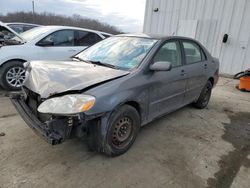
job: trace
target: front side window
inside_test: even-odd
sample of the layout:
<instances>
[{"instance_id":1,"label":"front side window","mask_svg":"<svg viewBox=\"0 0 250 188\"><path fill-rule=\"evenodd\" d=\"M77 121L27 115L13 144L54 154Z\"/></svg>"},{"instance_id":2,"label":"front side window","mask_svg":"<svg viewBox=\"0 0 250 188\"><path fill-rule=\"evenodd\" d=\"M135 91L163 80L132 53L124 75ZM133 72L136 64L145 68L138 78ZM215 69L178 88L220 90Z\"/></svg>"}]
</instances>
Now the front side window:
<instances>
[{"instance_id":1,"label":"front side window","mask_svg":"<svg viewBox=\"0 0 250 188\"><path fill-rule=\"evenodd\" d=\"M190 41L186 42L187 41L183 42L184 51L185 53L186 63L189 64L198 62L203 61L205 57L203 52L202 51L202 50L199 45L198 45L195 43Z\"/></svg>"},{"instance_id":2,"label":"front side window","mask_svg":"<svg viewBox=\"0 0 250 188\"><path fill-rule=\"evenodd\" d=\"M102 38L98 35L94 33L85 31L76 31L76 44L74 45L79 46L90 46L102 40Z\"/></svg>"},{"instance_id":3,"label":"front side window","mask_svg":"<svg viewBox=\"0 0 250 188\"><path fill-rule=\"evenodd\" d=\"M181 58L181 52L179 43L176 41L171 41L173 42L168 42L163 45L158 51L154 57L154 62L161 61L166 61L171 63L173 68L174 67L180 66L182 65Z\"/></svg>"},{"instance_id":4,"label":"front side window","mask_svg":"<svg viewBox=\"0 0 250 188\"><path fill-rule=\"evenodd\" d=\"M77 57L87 61L97 62L101 62L107 64L109 64L115 66L120 69L129 70L138 66L143 59L157 41L157 40L145 38L133 37L111 37L99 42L77 55Z\"/></svg>"},{"instance_id":5,"label":"front side window","mask_svg":"<svg viewBox=\"0 0 250 188\"><path fill-rule=\"evenodd\" d=\"M47 41L45 42L50 42L51 44L51 46L74 46L74 31L72 30L60 30L62 31L57 31L49 35L42 40L42 42Z\"/></svg>"}]
</instances>

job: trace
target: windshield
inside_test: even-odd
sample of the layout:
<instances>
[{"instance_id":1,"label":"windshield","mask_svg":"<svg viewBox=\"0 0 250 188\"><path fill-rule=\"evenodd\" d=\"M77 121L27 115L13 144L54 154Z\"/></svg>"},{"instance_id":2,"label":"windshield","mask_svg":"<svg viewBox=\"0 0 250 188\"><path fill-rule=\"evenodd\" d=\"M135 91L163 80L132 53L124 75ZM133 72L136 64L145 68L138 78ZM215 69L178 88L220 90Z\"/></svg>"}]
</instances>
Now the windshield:
<instances>
[{"instance_id":1,"label":"windshield","mask_svg":"<svg viewBox=\"0 0 250 188\"><path fill-rule=\"evenodd\" d=\"M20 34L20 36L26 40L26 41L30 41L47 32L51 29L51 28L44 26L46 27L36 27Z\"/></svg>"},{"instance_id":2,"label":"windshield","mask_svg":"<svg viewBox=\"0 0 250 188\"><path fill-rule=\"evenodd\" d=\"M156 42L158 40L144 38L130 37L111 37L109 38L104 40L94 45L75 56L83 60L85 60L89 62L100 62L104 64L109 64L121 69L128 70L137 67L146 55Z\"/></svg>"}]
</instances>

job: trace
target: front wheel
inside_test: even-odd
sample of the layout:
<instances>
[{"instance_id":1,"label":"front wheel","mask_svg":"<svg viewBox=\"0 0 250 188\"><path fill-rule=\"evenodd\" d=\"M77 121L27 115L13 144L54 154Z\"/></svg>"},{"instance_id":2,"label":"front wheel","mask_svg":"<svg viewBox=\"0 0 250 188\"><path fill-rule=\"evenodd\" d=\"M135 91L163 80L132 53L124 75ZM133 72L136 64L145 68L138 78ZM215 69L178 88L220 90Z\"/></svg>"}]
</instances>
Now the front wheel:
<instances>
[{"instance_id":1,"label":"front wheel","mask_svg":"<svg viewBox=\"0 0 250 188\"><path fill-rule=\"evenodd\" d=\"M208 80L206 84L202 90L202 91L197 101L192 104L197 108L201 109L205 108L208 104L211 96L213 84L212 86L212 83L209 81Z\"/></svg>"},{"instance_id":2,"label":"front wheel","mask_svg":"<svg viewBox=\"0 0 250 188\"><path fill-rule=\"evenodd\" d=\"M120 155L124 153L131 147L135 140L140 127L140 117L136 109L131 106L127 105L123 105L125 106L122 106L111 114L108 125L108 129L105 146L104 153L110 156L116 156Z\"/></svg>"},{"instance_id":3,"label":"front wheel","mask_svg":"<svg viewBox=\"0 0 250 188\"><path fill-rule=\"evenodd\" d=\"M7 90L19 90L21 87L25 79L25 70L23 66L23 63L19 61L10 61L6 63L0 68L0 83L3 88Z\"/></svg>"}]
</instances>

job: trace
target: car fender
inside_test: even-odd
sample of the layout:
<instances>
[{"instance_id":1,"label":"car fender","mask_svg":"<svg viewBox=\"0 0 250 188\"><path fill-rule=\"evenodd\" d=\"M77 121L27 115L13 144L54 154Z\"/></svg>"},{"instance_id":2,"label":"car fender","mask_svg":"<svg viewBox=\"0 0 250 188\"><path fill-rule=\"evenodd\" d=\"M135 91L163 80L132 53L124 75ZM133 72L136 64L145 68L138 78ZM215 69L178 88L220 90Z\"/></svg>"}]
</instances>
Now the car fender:
<instances>
[{"instance_id":1,"label":"car fender","mask_svg":"<svg viewBox=\"0 0 250 188\"><path fill-rule=\"evenodd\" d=\"M34 51L31 51L32 46L27 46L21 45L23 46L19 45L21 46L4 46L1 48L0 49L0 66L9 61L19 59L25 61L29 61L35 58L36 55ZM32 53L33 53L33 55L29 55Z\"/></svg>"},{"instance_id":2,"label":"car fender","mask_svg":"<svg viewBox=\"0 0 250 188\"><path fill-rule=\"evenodd\" d=\"M127 85L121 84L124 82L115 82L118 80L113 80L115 81L111 81L117 83L113 86L112 83L108 83L104 84L100 87L94 88L94 90L87 91L86 94L88 94L92 95L96 97L96 101L94 106L89 110L86 112L86 115L103 114L108 113L106 112L111 112L120 107L120 105L133 103L138 104L139 108L138 110L141 117L142 125L145 121L146 123L148 108L148 88L139 86L135 89L131 89L135 86L130 87L132 88L125 86ZM124 85L122 90L119 91L121 85ZM121 80L125 80L127 78L120 78ZM131 81L130 83L136 83ZM99 88L102 87L101 89Z\"/></svg>"}]
</instances>

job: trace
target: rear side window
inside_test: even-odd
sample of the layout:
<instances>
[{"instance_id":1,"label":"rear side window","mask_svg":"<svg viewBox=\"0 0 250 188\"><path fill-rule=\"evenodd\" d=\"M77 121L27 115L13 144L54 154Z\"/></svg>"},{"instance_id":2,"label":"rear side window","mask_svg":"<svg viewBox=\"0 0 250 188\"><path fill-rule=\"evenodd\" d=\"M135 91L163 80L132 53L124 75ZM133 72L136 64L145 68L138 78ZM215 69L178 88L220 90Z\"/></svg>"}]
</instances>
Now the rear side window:
<instances>
[{"instance_id":1,"label":"rear side window","mask_svg":"<svg viewBox=\"0 0 250 188\"><path fill-rule=\"evenodd\" d=\"M172 41L174 42L166 42L159 50L156 54L154 58L154 62L161 61L166 61L171 62L173 68L174 67L180 66L182 65L181 58L181 52L179 43L176 41Z\"/></svg>"},{"instance_id":2,"label":"rear side window","mask_svg":"<svg viewBox=\"0 0 250 188\"><path fill-rule=\"evenodd\" d=\"M102 40L102 38L98 35L94 33L85 31L76 31L76 35L75 46L90 46Z\"/></svg>"},{"instance_id":3,"label":"rear side window","mask_svg":"<svg viewBox=\"0 0 250 188\"><path fill-rule=\"evenodd\" d=\"M188 64L204 61L206 58L204 53L200 46L198 45L194 42L189 41L185 41L181 43L183 43L183 44L185 55L186 63Z\"/></svg>"},{"instance_id":4,"label":"rear side window","mask_svg":"<svg viewBox=\"0 0 250 188\"><path fill-rule=\"evenodd\" d=\"M61 31L57 31L49 35L42 40L43 41L47 41L52 43L51 47L52 46L74 46L74 31L72 30L59 30Z\"/></svg>"}]
</instances>

